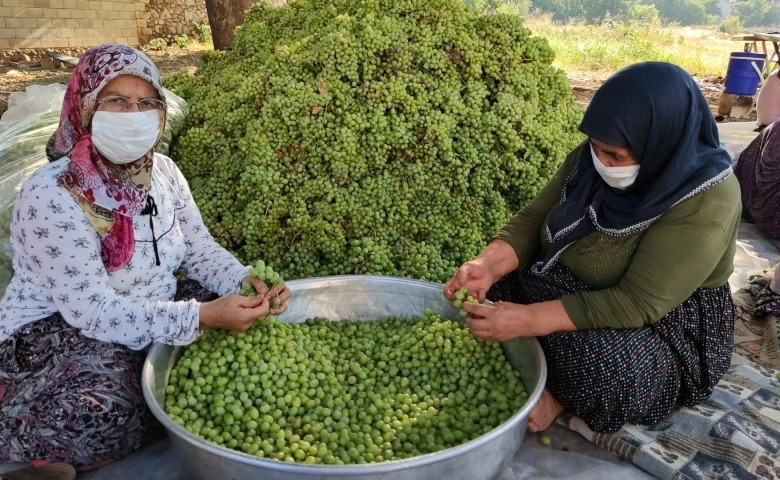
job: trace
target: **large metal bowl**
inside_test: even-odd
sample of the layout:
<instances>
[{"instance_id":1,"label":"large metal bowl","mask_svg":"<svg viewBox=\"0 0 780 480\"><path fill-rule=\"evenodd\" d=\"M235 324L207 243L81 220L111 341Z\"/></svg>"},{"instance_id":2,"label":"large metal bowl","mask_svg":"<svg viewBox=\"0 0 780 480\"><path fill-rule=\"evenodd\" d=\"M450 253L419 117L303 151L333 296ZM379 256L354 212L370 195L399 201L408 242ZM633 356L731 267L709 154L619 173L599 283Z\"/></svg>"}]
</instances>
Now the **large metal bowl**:
<instances>
[{"instance_id":1,"label":"large metal bowl","mask_svg":"<svg viewBox=\"0 0 780 480\"><path fill-rule=\"evenodd\" d=\"M535 338L517 338L502 344L505 355L513 367L519 372L529 394L528 402L509 419L488 433L461 445L438 452L408 459L369 464L340 466L295 464L259 458L204 441L173 422L164 411L166 388L171 369L182 353L182 347L156 344L151 348L143 369L142 385L145 398L153 413L168 431L171 443L194 478L206 480L245 480L249 479L278 480L317 480L351 478L374 480L488 480L494 478L507 467L524 437L529 412L541 395L546 378L546 365L541 347ZM287 310L279 319L296 324L314 316L325 317L334 320L348 319L365 321L391 316L412 317L430 309L451 318L460 318L457 311L442 296L442 287L436 284L391 277L367 276L337 276L291 281L287 284L294 295Z\"/></svg>"}]
</instances>

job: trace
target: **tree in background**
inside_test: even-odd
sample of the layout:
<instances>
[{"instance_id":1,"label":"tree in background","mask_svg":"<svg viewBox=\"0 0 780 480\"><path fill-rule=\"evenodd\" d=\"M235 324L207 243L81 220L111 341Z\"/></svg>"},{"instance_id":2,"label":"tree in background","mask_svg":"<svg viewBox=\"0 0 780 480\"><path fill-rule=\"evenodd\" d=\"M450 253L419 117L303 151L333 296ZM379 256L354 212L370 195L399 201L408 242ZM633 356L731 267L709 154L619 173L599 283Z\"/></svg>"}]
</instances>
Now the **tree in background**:
<instances>
[{"instance_id":1,"label":"tree in background","mask_svg":"<svg viewBox=\"0 0 780 480\"><path fill-rule=\"evenodd\" d=\"M629 18L636 19L637 15L653 17L652 11L646 7L654 8L661 20L680 23L686 25L714 23L720 15L718 0L645 0L641 1L619 0L533 0L532 7L542 11L552 13L555 20L566 21L573 19L583 20L590 23L600 21L608 17Z\"/></svg>"},{"instance_id":2,"label":"tree in background","mask_svg":"<svg viewBox=\"0 0 780 480\"><path fill-rule=\"evenodd\" d=\"M599 0L595 1L588 1L584 2L584 18L588 21L594 21L605 18L609 16L625 16L630 6L630 2L626 0Z\"/></svg>"},{"instance_id":3,"label":"tree in background","mask_svg":"<svg viewBox=\"0 0 780 480\"><path fill-rule=\"evenodd\" d=\"M557 21L567 21L574 18L582 18L583 14L582 1L578 0L532 0L532 8L544 12L553 14L553 19Z\"/></svg>"},{"instance_id":4,"label":"tree in background","mask_svg":"<svg viewBox=\"0 0 780 480\"><path fill-rule=\"evenodd\" d=\"M531 3L533 8L546 12L552 13L554 20L565 21L573 19L583 20L590 23L600 21L607 17L624 16L628 11L631 3L627 0L535 0Z\"/></svg>"},{"instance_id":5,"label":"tree in background","mask_svg":"<svg viewBox=\"0 0 780 480\"><path fill-rule=\"evenodd\" d=\"M638 3L634 3L629 8L626 15L626 20L630 22L645 24L657 24L660 20L660 16L657 8L653 5Z\"/></svg>"},{"instance_id":6,"label":"tree in background","mask_svg":"<svg viewBox=\"0 0 780 480\"><path fill-rule=\"evenodd\" d=\"M780 3L772 0L737 0L733 2L732 15L737 16L744 27L760 27L777 28L780 24Z\"/></svg>"},{"instance_id":7,"label":"tree in background","mask_svg":"<svg viewBox=\"0 0 780 480\"><path fill-rule=\"evenodd\" d=\"M715 23L720 15L720 8L718 4L718 0L654 0L650 2L656 6L662 19L666 21L677 22L684 25L701 25Z\"/></svg>"},{"instance_id":8,"label":"tree in background","mask_svg":"<svg viewBox=\"0 0 780 480\"><path fill-rule=\"evenodd\" d=\"M499 13L519 15L528 15L531 0L464 0L466 4L470 5L476 11L481 14L490 14Z\"/></svg>"},{"instance_id":9,"label":"tree in background","mask_svg":"<svg viewBox=\"0 0 780 480\"><path fill-rule=\"evenodd\" d=\"M243 24L245 11L251 7L255 2L254 0L205 0L207 13L215 50L223 50L229 47L233 40L235 28Z\"/></svg>"}]
</instances>

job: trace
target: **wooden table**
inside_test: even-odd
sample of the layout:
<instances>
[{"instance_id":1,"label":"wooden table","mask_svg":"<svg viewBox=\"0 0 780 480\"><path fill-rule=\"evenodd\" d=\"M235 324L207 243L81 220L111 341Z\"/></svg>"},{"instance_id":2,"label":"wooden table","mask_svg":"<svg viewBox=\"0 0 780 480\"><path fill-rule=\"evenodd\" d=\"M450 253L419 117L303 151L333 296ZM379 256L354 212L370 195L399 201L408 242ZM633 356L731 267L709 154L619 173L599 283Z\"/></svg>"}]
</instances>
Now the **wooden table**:
<instances>
[{"instance_id":1,"label":"wooden table","mask_svg":"<svg viewBox=\"0 0 780 480\"><path fill-rule=\"evenodd\" d=\"M754 33L744 35L732 36L731 40L744 42L743 52L763 53L765 57L764 67L765 77L780 65L780 33ZM767 43L770 43L774 50L767 49Z\"/></svg>"}]
</instances>

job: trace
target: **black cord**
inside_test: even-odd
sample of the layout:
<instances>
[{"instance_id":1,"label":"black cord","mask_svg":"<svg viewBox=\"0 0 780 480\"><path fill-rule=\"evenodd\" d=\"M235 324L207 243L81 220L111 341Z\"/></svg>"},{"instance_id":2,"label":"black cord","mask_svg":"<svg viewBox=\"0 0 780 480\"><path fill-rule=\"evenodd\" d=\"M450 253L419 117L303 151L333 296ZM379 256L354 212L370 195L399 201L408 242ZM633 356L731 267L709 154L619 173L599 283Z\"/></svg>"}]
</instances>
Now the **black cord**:
<instances>
[{"instance_id":1,"label":"black cord","mask_svg":"<svg viewBox=\"0 0 780 480\"><path fill-rule=\"evenodd\" d=\"M155 201L152 196L148 193L145 208L141 212L142 216L143 215L149 214L149 219L152 236L153 249L155 254L156 266L160 266L161 265L159 256L157 243L156 238L154 231L153 221L152 217L158 215L158 210Z\"/></svg>"}]
</instances>

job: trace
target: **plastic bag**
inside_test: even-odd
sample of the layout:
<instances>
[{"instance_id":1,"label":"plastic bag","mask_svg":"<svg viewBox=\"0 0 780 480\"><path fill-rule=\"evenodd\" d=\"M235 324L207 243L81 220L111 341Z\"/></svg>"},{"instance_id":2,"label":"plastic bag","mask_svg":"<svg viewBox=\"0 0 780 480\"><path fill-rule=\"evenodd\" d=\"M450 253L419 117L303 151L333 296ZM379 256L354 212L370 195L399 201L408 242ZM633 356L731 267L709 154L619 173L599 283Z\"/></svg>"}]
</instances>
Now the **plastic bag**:
<instances>
[{"instance_id":1,"label":"plastic bag","mask_svg":"<svg viewBox=\"0 0 780 480\"><path fill-rule=\"evenodd\" d=\"M185 123L189 108L185 100L168 90L164 89L166 100L168 106L167 111L166 125L161 138L154 150L166 156L169 156L170 146L173 138L177 137L183 128Z\"/></svg>"},{"instance_id":2,"label":"plastic bag","mask_svg":"<svg viewBox=\"0 0 780 480\"><path fill-rule=\"evenodd\" d=\"M736 250L734 260L734 271L728 280L732 293L744 286L753 275L763 274L779 263L780 259L780 252L774 244L756 225L742 222L739 227L738 239L736 243Z\"/></svg>"},{"instance_id":3,"label":"plastic bag","mask_svg":"<svg viewBox=\"0 0 780 480\"><path fill-rule=\"evenodd\" d=\"M66 86L61 84L52 84L48 85L29 85L24 92L15 92L10 95L8 101L8 109L3 114L0 120L0 133L2 128L7 128L31 115L37 115L53 111L60 112Z\"/></svg>"},{"instance_id":4,"label":"plastic bag","mask_svg":"<svg viewBox=\"0 0 780 480\"><path fill-rule=\"evenodd\" d=\"M13 255L10 243L10 227L13 204L20 187L28 176L47 162L45 151L46 143L57 128L65 87L59 84L44 86L32 85L23 92L15 92L9 96L9 109L4 113L0 122L0 292L4 293L13 273L12 261Z\"/></svg>"},{"instance_id":5,"label":"plastic bag","mask_svg":"<svg viewBox=\"0 0 780 480\"><path fill-rule=\"evenodd\" d=\"M60 84L53 84L44 86L34 85L27 87L26 92L15 92L9 96L9 109L4 113L0 122L0 294L4 293L13 273L11 262L13 256L10 244L10 224L14 201L21 186L28 176L48 162L45 151L46 143L55 131L59 123L65 86ZM171 141L183 128L188 112L187 102L166 88L165 93L168 106L166 124L162 137L155 150L164 155L168 155Z\"/></svg>"}]
</instances>

